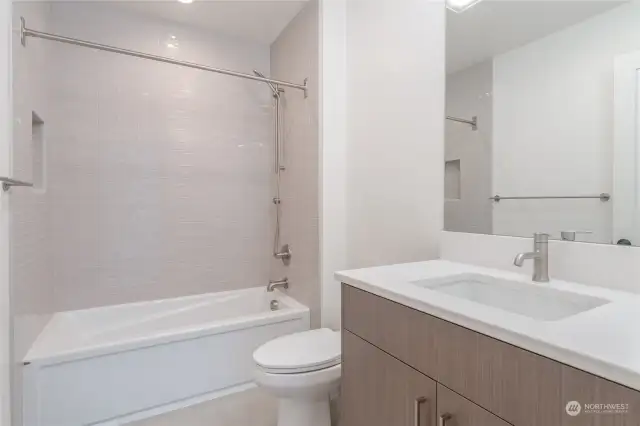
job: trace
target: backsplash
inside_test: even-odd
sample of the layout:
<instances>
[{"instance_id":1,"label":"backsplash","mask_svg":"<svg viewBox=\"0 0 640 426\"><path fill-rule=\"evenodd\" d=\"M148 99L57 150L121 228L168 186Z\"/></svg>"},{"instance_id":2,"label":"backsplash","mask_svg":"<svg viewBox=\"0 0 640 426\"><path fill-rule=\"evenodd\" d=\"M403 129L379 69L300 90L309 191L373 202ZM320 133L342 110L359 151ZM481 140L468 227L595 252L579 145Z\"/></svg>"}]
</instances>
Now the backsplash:
<instances>
[{"instance_id":1,"label":"backsplash","mask_svg":"<svg viewBox=\"0 0 640 426\"><path fill-rule=\"evenodd\" d=\"M549 274L552 279L572 281L584 284L640 293L640 248L635 247L549 240ZM532 274L532 262L526 262L522 269L513 265L513 259L517 253L533 251L533 238L524 238L452 232L443 231L441 236L440 259L511 271L528 275Z\"/></svg>"}]
</instances>

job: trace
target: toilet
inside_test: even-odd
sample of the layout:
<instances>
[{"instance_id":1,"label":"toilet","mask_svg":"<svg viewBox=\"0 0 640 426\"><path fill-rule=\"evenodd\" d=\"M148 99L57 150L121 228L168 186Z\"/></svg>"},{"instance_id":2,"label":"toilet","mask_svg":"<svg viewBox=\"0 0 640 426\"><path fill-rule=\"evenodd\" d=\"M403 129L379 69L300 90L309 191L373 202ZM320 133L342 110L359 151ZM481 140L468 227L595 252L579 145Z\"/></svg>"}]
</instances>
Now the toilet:
<instances>
[{"instance_id":1,"label":"toilet","mask_svg":"<svg viewBox=\"0 0 640 426\"><path fill-rule=\"evenodd\" d=\"M339 387L341 374L341 344L340 333L324 328L286 335L270 341L261 346L254 352L253 357L256 364L255 378L258 385L278 399L278 426L330 426L330 396L336 393Z\"/></svg>"}]
</instances>

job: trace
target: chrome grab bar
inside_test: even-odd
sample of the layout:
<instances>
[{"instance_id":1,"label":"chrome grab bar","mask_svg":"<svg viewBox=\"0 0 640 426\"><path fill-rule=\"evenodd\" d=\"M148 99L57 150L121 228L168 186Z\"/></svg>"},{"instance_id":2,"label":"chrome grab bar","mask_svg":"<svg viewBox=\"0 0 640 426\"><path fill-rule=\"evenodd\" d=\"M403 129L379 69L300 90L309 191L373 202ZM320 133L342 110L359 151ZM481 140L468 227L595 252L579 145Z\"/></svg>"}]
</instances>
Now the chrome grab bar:
<instances>
[{"instance_id":1,"label":"chrome grab bar","mask_svg":"<svg viewBox=\"0 0 640 426\"><path fill-rule=\"evenodd\" d=\"M32 187L35 185L32 183L26 182L9 178L7 177L0 177L0 182L2 182L2 188L5 192L9 190L11 187L16 186L28 187Z\"/></svg>"},{"instance_id":2,"label":"chrome grab bar","mask_svg":"<svg viewBox=\"0 0 640 426\"><path fill-rule=\"evenodd\" d=\"M598 195L574 196L526 196L506 197L495 195L494 197L490 197L489 200L493 200L495 202L499 202L502 200L530 199L599 199L604 202L611 200L611 195L607 193L602 193Z\"/></svg>"}]
</instances>

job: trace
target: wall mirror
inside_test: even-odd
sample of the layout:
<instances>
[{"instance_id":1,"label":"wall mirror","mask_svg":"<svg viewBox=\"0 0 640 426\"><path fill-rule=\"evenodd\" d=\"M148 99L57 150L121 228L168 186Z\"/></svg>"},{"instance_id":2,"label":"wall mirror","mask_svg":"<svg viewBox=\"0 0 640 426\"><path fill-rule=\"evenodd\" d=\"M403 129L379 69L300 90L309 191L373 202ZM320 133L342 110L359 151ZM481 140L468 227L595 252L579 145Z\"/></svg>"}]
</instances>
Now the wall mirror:
<instances>
[{"instance_id":1,"label":"wall mirror","mask_svg":"<svg viewBox=\"0 0 640 426\"><path fill-rule=\"evenodd\" d=\"M529 237L535 232L547 232L552 238L573 241L640 246L640 44L640 1L475 1L455 0L447 9L445 164L445 230L451 231Z\"/></svg>"}]
</instances>

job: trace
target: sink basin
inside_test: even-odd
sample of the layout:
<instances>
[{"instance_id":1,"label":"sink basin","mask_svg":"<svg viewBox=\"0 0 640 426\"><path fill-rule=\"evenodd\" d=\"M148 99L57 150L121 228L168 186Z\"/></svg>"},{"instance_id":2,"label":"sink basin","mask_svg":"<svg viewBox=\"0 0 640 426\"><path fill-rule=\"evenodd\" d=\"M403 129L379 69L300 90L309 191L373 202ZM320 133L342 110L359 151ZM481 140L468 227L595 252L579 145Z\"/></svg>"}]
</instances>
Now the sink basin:
<instances>
[{"instance_id":1,"label":"sink basin","mask_svg":"<svg viewBox=\"0 0 640 426\"><path fill-rule=\"evenodd\" d=\"M487 275L467 273L440 278L413 281L410 283L430 290L435 291L525 316L536 320L551 321L563 319L595 308L606 304L611 301L595 297L563 291L548 287L501 279Z\"/></svg>"}]
</instances>

